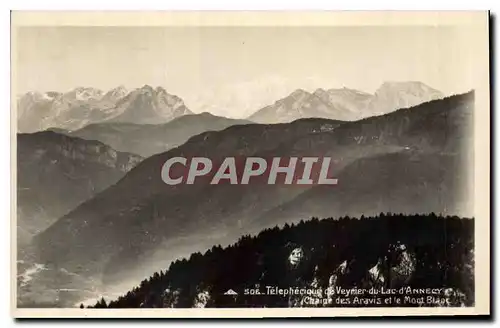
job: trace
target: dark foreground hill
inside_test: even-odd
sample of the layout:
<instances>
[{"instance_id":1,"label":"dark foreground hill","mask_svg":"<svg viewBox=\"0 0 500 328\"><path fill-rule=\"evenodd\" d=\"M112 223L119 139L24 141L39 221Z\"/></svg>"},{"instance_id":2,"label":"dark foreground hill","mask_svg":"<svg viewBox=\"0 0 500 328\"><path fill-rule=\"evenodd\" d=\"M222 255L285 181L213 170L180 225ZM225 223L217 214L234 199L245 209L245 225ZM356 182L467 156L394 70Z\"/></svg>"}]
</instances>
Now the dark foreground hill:
<instances>
[{"instance_id":1,"label":"dark foreground hill","mask_svg":"<svg viewBox=\"0 0 500 328\"><path fill-rule=\"evenodd\" d=\"M135 288L119 298L108 303L103 299L96 304L95 308L221 307L256 307L371 306L472 306L474 302L474 220L448 216L444 217L433 214L420 215L382 214L378 216L358 219L346 217L321 220L314 218L306 222L267 229L254 236L246 235L241 237L238 242L225 248L215 246L203 253L194 253L187 259L174 261L167 270L155 273ZM357 291L350 295L344 293L349 290Z\"/></svg>"}]
</instances>

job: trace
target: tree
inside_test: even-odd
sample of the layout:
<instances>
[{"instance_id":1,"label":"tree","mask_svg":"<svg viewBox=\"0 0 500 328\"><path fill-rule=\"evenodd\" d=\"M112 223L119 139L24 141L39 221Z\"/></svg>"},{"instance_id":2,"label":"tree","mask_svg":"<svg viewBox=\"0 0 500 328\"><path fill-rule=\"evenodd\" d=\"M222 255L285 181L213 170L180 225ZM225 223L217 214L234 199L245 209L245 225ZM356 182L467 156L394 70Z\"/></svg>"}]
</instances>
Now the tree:
<instances>
[{"instance_id":1,"label":"tree","mask_svg":"<svg viewBox=\"0 0 500 328\"><path fill-rule=\"evenodd\" d=\"M438 214L405 215L389 213L373 217L364 217L360 220L346 216L339 219L320 220L315 218L297 225L287 224L282 228L277 227L262 230L257 236L244 235L235 243L224 248L219 245L213 247L204 254L197 252L186 258L174 261L165 272L161 271L142 281L140 285L116 300L108 303L102 298L96 303L95 308L170 307L191 307L195 298L201 293L209 293L208 307L272 307L289 306L286 298L261 294L254 297L240 293L244 289L253 288L262 289L266 286L291 287L316 285L325 288L329 286L332 275L338 275L336 285L348 288L370 284L367 272L379 263L386 265L393 261L397 263L401 257L393 249L403 245L415 258L415 268L409 284L414 288L439 288L445 286L453 287L465 294L467 306L474 303L474 277L469 267L473 268L474 230L474 220L455 217L443 217ZM302 249L305 255L299 267L290 268L287 261L291 251L296 248ZM230 288L239 293L237 297L224 294Z\"/></svg>"}]
</instances>

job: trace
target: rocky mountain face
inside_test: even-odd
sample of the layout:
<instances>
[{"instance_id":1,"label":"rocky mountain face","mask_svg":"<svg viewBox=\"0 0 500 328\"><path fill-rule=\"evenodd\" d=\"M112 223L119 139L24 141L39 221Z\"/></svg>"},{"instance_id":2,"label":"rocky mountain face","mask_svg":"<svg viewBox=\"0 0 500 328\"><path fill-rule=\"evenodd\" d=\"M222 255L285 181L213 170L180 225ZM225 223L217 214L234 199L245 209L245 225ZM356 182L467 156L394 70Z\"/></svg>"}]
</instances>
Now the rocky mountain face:
<instances>
[{"instance_id":1,"label":"rocky mountain face","mask_svg":"<svg viewBox=\"0 0 500 328\"><path fill-rule=\"evenodd\" d=\"M116 182L143 159L139 156L134 154L119 152L108 146L96 141L89 141L47 131L30 134L17 134L17 191L18 239L20 244L24 244L34 235L44 230L59 218L81 203L87 200Z\"/></svg>"},{"instance_id":2,"label":"rocky mountain face","mask_svg":"<svg viewBox=\"0 0 500 328\"><path fill-rule=\"evenodd\" d=\"M320 118L334 118L340 120L345 120L349 118L349 110L339 103L334 104L330 103L329 96L325 93L318 91L312 94L299 88L287 97L277 101L272 105L265 107L252 115L248 119L255 122L262 123L276 123L291 122L298 119L315 117Z\"/></svg>"},{"instance_id":3,"label":"rocky mountain face","mask_svg":"<svg viewBox=\"0 0 500 328\"><path fill-rule=\"evenodd\" d=\"M175 118L188 114L193 114L185 105L181 98L167 93L166 90L160 87L154 88L146 84L144 87L135 90L119 100L116 104L116 109L119 114L112 119L113 122L130 122L142 124L156 124L168 122Z\"/></svg>"},{"instance_id":4,"label":"rocky mountain face","mask_svg":"<svg viewBox=\"0 0 500 328\"><path fill-rule=\"evenodd\" d=\"M260 123L267 123L290 122L296 119L310 117L318 117L351 121L391 112L398 109L410 107L443 97L442 93L420 82L385 82L373 95L360 91L346 88L325 90L319 88L312 94L301 89L297 90L287 97L277 101L273 104L263 108L250 116L249 120Z\"/></svg>"},{"instance_id":5,"label":"rocky mountain face","mask_svg":"<svg viewBox=\"0 0 500 328\"><path fill-rule=\"evenodd\" d=\"M376 91L373 98L368 105L367 111L372 115L379 115L387 113L400 108L406 108L415 106L421 103L437 99L443 98L443 94L439 91L432 88L420 82L386 82L379 87Z\"/></svg>"},{"instance_id":6,"label":"rocky mountain face","mask_svg":"<svg viewBox=\"0 0 500 328\"><path fill-rule=\"evenodd\" d=\"M357 90L345 88L340 89L328 89L330 90L317 89L313 94L319 97L331 107L340 107L345 109L349 111L348 118L353 119L359 119L365 117L363 111L374 96L370 94Z\"/></svg>"},{"instance_id":7,"label":"rocky mountain face","mask_svg":"<svg viewBox=\"0 0 500 328\"><path fill-rule=\"evenodd\" d=\"M433 101L414 107L354 122L347 122L318 119L299 120L286 124L266 125L254 124L233 126L221 131L206 132L190 138L186 143L167 152L150 157L126 174L120 181L60 218L56 223L35 237L32 245L41 263L51 263L85 275L102 275L104 283L110 283L133 276L137 277L151 272L151 263L160 263L174 254L178 256L181 248L188 252L209 247L216 241L232 241L244 231L248 233L261 230L267 226L292 221L319 213L334 217L348 213L358 213L362 209L366 214L389 209L406 213L429 212L469 215L468 197L459 190L468 190L457 185L471 181L467 170L470 151L466 146L471 137L474 97L471 93ZM293 186L258 184L242 185L217 185L201 184L169 186L161 181L161 167L167 159L176 156L206 156L215 160L230 156L256 156L260 157L291 156L321 156L332 157L335 163L332 173L340 182L330 190L319 191L322 186ZM300 206L307 206L309 213L302 212ZM302 93L297 97L308 97Z\"/></svg>"},{"instance_id":8,"label":"rocky mountain face","mask_svg":"<svg viewBox=\"0 0 500 328\"><path fill-rule=\"evenodd\" d=\"M97 140L109 145L116 150L129 152L138 154L144 157L148 157L155 154L163 152L180 145L187 141L192 136L208 131L215 131L222 130L233 125L249 124L252 122L245 120L236 120L212 115L208 113L192 114L184 115L164 124L109 123L99 123L87 125L81 129L70 132L68 131L62 132L68 135L90 140Z\"/></svg>"},{"instance_id":9,"label":"rocky mountain face","mask_svg":"<svg viewBox=\"0 0 500 328\"><path fill-rule=\"evenodd\" d=\"M119 100L126 96L128 93L127 89L123 86L119 86L115 88L110 90L103 95L101 99L103 101L109 102L113 104L114 104Z\"/></svg>"},{"instance_id":10,"label":"rocky mountain face","mask_svg":"<svg viewBox=\"0 0 500 328\"><path fill-rule=\"evenodd\" d=\"M34 132L54 128L69 130L79 129L89 124L114 120L112 121L139 123L164 123L183 115L191 113L180 98L170 94L160 87L155 89L148 85L128 92L122 85L105 93L97 89L80 87L65 93L54 92L40 93L29 92L23 95L17 100L18 120L18 132Z\"/></svg>"},{"instance_id":11,"label":"rocky mountain face","mask_svg":"<svg viewBox=\"0 0 500 328\"><path fill-rule=\"evenodd\" d=\"M103 122L145 124L162 124L184 115L193 114L179 97L171 94L161 87L144 86L129 92L122 86L105 92L97 89L80 87L65 93L55 92L38 93L29 91L17 100L18 120L18 132L32 132L54 128L58 128L73 131L91 124ZM303 118L320 118L351 121L376 115L381 115L402 108L410 107L425 102L443 97L442 93L420 82L385 82L373 95L360 91L346 88L325 90L318 89L312 93L300 89L251 115L248 120L259 123L286 123Z\"/></svg>"}]
</instances>

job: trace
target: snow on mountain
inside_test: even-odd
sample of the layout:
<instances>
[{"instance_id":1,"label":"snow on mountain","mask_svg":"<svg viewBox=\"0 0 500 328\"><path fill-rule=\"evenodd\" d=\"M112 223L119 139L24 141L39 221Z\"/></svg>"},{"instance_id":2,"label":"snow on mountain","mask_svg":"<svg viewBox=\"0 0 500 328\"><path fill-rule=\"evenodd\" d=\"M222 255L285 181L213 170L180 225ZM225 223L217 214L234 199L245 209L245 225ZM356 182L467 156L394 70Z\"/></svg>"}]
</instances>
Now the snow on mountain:
<instances>
[{"instance_id":1,"label":"snow on mountain","mask_svg":"<svg viewBox=\"0 0 500 328\"><path fill-rule=\"evenodd\" d=\"M420 82L385 82L372 94L349 88L329 89L316 88L312 93L300 88L292 92L288 89L291 84L281 79L266 79L260 84L256 81L235 85L230 88L224 88L210 91L205 95L201 95L199 101L195 101L195 107L202 108L206 111L229 117L236 117L250 112L250 106L263 103L270 103L248 117L249 120L260 123L281 123L293 121L297 119L314 117L350 121L387 113L402 108L414 106L418 104L443 97L442 93ZM146 124L159 124L166 123L178 117L192 113L181 98L168 92L163 88L146 85L128 92L122 85L106 92L91 87L79 87L65 93L53 92L40 93L36 92L29 92L17 99L19 132L31 132L54 128L66 129L74 131L92 123L111 122ZM305 79L304 83L307 87L318 84ZM275 101L277 95L285 95L289 95Z\"/></svg>"},{"instance_id":2,"label":"snow on mountain","mask_svg":"<svg viewBox=\"0 0 500 328\"><path fill-rule=\"evenodd\" d=\"M117 87L108 91L107 93L103 95L102 100L106 101L115 102L122 98L126 96L128 92L126 88L123 86L121 85Z\"/></svg>"},{"instance_id":3,"label":"snow on mountain","mask_svg":"<svg viewBox=\"0 0 500 328\"><path fill-rule=\"evenodd\" d=\"M104 92L98 89L86 87L79 87L65 94L65 96L79 101L83 101L98 100L102 97L103 93Z\"/></svg>"},{"instance_id":4,"label":"snow on mountain","mask_svg":"<svg viewBox=\"0 0 500 328\"><path fill-rule=\"evenodd\" d=\"M426 102L445 97L442 93L420 82L385 82L373 95L362 91L346 88L325 90L321 88L316 89L312 94L299 88L287 97L261 109L250 116L249 120L261 123L283 123L302 118L315 117L352 121L364 118L388 113L401 108L411 107Z\"/></svg>"},{"instance_id":5,"label":"snow on mountain","mask_svg":"<svg viewBox=\"0 0 500 328\"><path fill-rule=\"evenodd\" d=\"M18 131L23 132L34 132L51 128L56 128L68 130L77 130L89 124L113 120L121 122L144 123L165 123L177 117L191 113L184 104L183 100L176 96L168 93L161 87L154 89L148 85L129 92L121 85L105 93L101 90L88 87L79 87L65 93L53 92L40 93L36 92L28 92L17 99L18 117Z\"/></svg>"},{"instance_id":6,"label":"snow on mountain","mask_svg":"<svg viewBox=\"0 0 500 328\"><path fill-rule=\"evenodd\" d=\"M302 89L297 89L288 96L277 101L272 105L267 106L250 116L249 120L260 123L281 123L290 122L302 118L312 118L310 117L326 118L347 119L348 110L339 105L330 103L327 97L318 93L312 94Z\"/></svg>"},{"instance_id":7,"label":"snow on mountain","mask_svg":"<svg viewBox=\"0 0 500 328\"><path fill-rule=\"evenodd\" d=\"M373 115L379 115L391 112L397 109L415 106L421 103L437 99L443 98L444 96L441 92L428 86L421 82L412 81L408 82L385 82L377 89L373 98L368 105L367 111Z\"/></svg>"},{"instance_id":8,"label":"snow on mountain","mask_svg":"<svg viewBox=\"0 0 500 328\"><path fill-rule=\"evenodd\" d=\"M182 99L175 95L167 93L165 89L158 87L155 89L148 85L146 85L141 88L135 90L131 92L117 103L115 107L116 112L120 114L112 118L112 122L130 122L144 124L154 124L165 123L175 118L188 114L193 114L185 105Z\"/></svg>"},{"instance_id":9,"label":"snow on mountain","mask_svg":"<svg viewBox=\"0 0 500 328\"><path fill-rule=\"evenodd\" d=\"M316 89L315 94L329 102L332 106L340 106L348 110L354 114L355 119L358 115L360 119L363 115L362 113L368 102L372 99L373 95L365 92L353 89L345 88L338 89L330 89L326 91L322 89Z\"/></svg>"}]
</instances>

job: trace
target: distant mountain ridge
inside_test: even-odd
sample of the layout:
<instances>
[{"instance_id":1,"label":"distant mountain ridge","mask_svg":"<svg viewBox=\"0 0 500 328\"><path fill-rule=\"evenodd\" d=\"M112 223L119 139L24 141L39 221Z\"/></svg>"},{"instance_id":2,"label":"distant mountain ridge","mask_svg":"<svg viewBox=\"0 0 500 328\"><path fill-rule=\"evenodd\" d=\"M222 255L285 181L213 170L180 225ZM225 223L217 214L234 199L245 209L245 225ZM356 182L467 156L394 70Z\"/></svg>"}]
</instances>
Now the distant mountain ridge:
<instances>
[{"instance_id":1,"label":"distant mountain ridge","mask_svg":"<svg viewBox=\"0 0 500 328\"><path fill-rule=\"evenodd\" d=\"M428 86L423 83L414 81L408 82L384 82L376 91L373 98L368 105L368 111L374 114L379 115L387 113L396 109L412 107L432 100L443 98L444 96L441 92Z\"/></svg>"},{"instance_id":2,"label":"distant mountain ridge","mask_svg":"<svg viewBox=\"0 0 500 328\"><path fill-rule=\"evenodd\" d=\"M233 125L251 124L252 122L244 120L231 119L212 115L208 113L202 113L200 114L188 114L175 118L168 123L160 124L144 124L113 122L98 123L90 124L76 131L60 131L68 135L74 136L89 140L98 140L113 147L114 149L138 154L144 157L148 157L155 154L160 153L181 145L191 137L204 132L222 130Z\"/></svg>"},{"instance_id":3,"label":"distant mountain ridge","mask_svg":"<svg viewBox=\"0 0 500 328\"><path fill-rule=\"evenodd\" d=\"M18 121L18 132L34 132L54 128L73 130L79 129L89 124L111 121L116 122L123 122L155 124L165 123L175 118L188 114L193 114L185 105L182 99L169 93L161 87L154 88L148 85L128 92L122 85L106 92L95 88L79 87L65 93L57 92L40 93L36 92L28 92L17 99Z\"/></svg>"},{"instance_id":4,"label":"distant mountain ridge","mask_svg":"<svg viewBox=\"0 0 500 328\"><path fill-rule=\"evenodd\" d=\"M432 100L443 98L444 96L441 92L430 87L421 82L387 82L382 84L373 95L357 90L345 88L324 90L318 89L312 93L298 89L286 97L277 101L273 104L263 108L249 116L249 120L260 123L285 123L301 118L314 117L352 121L372 116L380 115L394 111L398 109L410 107Z\"/></svg>"},{"instance_id":5,"label":"distant mountain ridge","mask_svg":"<svg viewBox=\"0 0 500 328\"><path fill-rule=\"evenodd\" d=\"M58 128L72 131L80 129L90 124L107 122L145 124L163 124L181 116L194 114L179 96L168 93L163 87L144 86L130 91L120 86L106 92L95 88L79 87L65 93L57 92L29 92L17 98L18 132L34 132L54 128ZM286 97L278 100L274 103L261 109L249 116L247 120L259 123L286 123L303 118L320 118L350 121L387 113L401 108L410 107L432 100L442 98L443 94L421 82L412 81L408 82L385 82L372 94L353 89L346 88L325 90L320 88L311 93L299 88Z\"/></svg>"}]
</instances>

